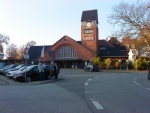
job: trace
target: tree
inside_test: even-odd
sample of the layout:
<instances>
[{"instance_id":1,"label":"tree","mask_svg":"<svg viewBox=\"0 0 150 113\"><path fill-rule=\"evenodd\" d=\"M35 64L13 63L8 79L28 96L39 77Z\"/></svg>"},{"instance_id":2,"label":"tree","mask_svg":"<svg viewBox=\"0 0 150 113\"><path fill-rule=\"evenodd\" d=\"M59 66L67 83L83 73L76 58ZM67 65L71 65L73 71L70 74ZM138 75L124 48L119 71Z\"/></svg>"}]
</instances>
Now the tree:
<instances>
[{"instance_id":1,"label":"tree","mask_svg":"<svg viewBox=\"0 0 150 113\"><path fill-rule=\"evenodd\" d=\"M16 54L17 57L15 58L20 59L22 59L24 55L24 46L19 47L17 50L17 54L16 52L17 56Z\"/></svg>"},{"instance_id":2,"label":"tree","mask_svg":"<svg viewBox=\"0 0 150 113\"><path fill-rule=\"evenodd\" d=\"M35 46L36 44L36 42L34 41L30 41L25 44L25 49L26 47L30 48L31 46Z\"/></svg>"},{"instance_id":3,"label":"tree","mask_svg":"<svg viewBox=\"0 0 150 113\"><path fill-rule=\"evenodd\" d=\"M12 59L16 58L17 56L17 46L14 44L12 43L8 45L6 49L6 54L7 58Z\"/></svg>"},{"instance_id":4,"label":"tree","mask_svg":"<svg viewBox=\"0 0 150 113\"><path fill-rule=\"evenodd\" d=\"M24 50L26 47L29 48L32 46L36 45L36 42L34 41L30 41L28 42L24 45L18 48L17 51L17 59L22 59L24 55Z\"/></svg>"},{"instance_id":5,"label":"tree","mask_svg":"<svg viewBox=\"0 0 150 113\"><path fill-rule=\"evenodd\" d=\"M0 35L0 52L3 53L3 44L8 44L9 38L8 36L1 34Z\"/></svg>"},{"instance_id":6,"label":"tree","mask_svg":"<svg viewBox=\"0 0 150 113\"><path fill-rule=\"evenodd\" d=\"M118 37L123 36L128 36L132 38L144 37L142 38L144 38L146 42L146 46L150 46L150 14L149 3L137 1L135 4L131 4L131 5L127 3L123 2L117 5L112 8L113 12L109 17L108 15L109 22L115 26L118 25L117 27L119 27L119 31L116 31L118 32L114 34L118 36Z\"/></svg>"}]
</instances>

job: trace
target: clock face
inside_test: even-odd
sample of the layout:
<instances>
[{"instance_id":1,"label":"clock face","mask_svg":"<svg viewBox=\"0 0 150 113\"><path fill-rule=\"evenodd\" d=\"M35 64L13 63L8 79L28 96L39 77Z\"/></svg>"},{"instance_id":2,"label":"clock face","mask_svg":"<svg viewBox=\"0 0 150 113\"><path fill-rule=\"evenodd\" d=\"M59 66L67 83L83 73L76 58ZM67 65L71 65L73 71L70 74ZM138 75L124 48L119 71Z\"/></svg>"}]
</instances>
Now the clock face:
<instances>
[{"instance_id":1,"label":"clock face","mask_svg":"<svg viewBox=\"0 0 150 113\"><path fill-rule=\"evenodd\" d=\"M91 23L89 22L87 22L86 26L89 27L91 26Z\"/></svg>"}]
</instances>

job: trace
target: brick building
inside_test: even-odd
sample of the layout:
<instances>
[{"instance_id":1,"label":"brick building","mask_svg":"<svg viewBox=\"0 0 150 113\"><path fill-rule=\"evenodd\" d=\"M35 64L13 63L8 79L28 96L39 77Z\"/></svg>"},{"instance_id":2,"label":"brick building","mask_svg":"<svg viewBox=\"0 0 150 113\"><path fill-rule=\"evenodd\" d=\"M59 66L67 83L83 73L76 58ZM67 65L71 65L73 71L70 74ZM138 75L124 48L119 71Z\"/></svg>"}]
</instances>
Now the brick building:
<instances>
[{"instance_id":1,"label":"brick building","mask_svg":"<svg viewBox=\"0 0 150 113\"><path fill-rule=\"evenodd\" d=\"M56 62L60 68L70 68L73 66L77 66L75 67L81 68L89 62L91 58L95 56L98 52L99 53L101 58L103 59L110 58L116 59L125 60L129 57L128 56L125 52L121 51L112 45L111 42L110 42L106 40L99 40L98 25L98 14L97 10L88 10L82 12L81 23L81 41L76 41L70 37L66 35L61 38L55 43L52 45L46 46L46 48L44 52L44 58L41 58L40 56L42 48L42 46L34 46L30 47L29 52L29 56L32 56L32 58L30 57L29 59L37 59L42 60L46 62L51 62L49 61ZM53 50L53 54L51 58L50 59L49 52ZM35 53L32 51L36 51L36 55L32 55Z\"/></svg>"}]
</instances>

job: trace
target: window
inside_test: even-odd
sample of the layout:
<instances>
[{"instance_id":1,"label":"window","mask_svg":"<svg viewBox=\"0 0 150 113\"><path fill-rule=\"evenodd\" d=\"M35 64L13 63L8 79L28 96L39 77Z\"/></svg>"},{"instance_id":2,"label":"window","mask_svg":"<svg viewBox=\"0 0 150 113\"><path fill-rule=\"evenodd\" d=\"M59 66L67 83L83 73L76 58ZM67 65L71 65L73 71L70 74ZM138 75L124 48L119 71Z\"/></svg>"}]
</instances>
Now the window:
<instances>
[{"instance_id":1,"label":"window","mask_svg":"<svg viewBox=\"0 0 150 113\"><path fill-rule=\"evenodd\" d=\"M63 46L57 50L56 54L56 58L77 58L78 57L77 54L76 50L72 47L70 46Z\"/></svg>"},{"instance_id":2,"label":"window","mask_svg":"<svg viewBox=\"0 0 150 113\"><path fill-rule=\"evenodd\" d=\"M125 44L127 45L125 46L129 48L129 44Z\"/></svg>"},{"instance_id":3,"label":"window","mask_svg":"<svg viewBox=\"0 0 150 113\"><path fill-rule=\"evenodd\" d=\"M100 47L100 50L106 50L106 47Z\"/></svg>"},{"instance_id":4,"label":"window","mask_svg":"<svg viewBox=\"0 0 150 113\"><path fill-rule=\"evenodd\" d=\"M133 45L132 43L131 48L134 49L135 47L134 43Z\"/></svg>"},{"instance_id":5,"label":"window","mask_svg":"<svg viewBox=\"0 0 150 113\"><path fill-rule=\"evenodd\" d=\"M93 33L93 30L91 29L85 29L84 32L85 34L89 33Z\"/></svg>"}]
</instances>

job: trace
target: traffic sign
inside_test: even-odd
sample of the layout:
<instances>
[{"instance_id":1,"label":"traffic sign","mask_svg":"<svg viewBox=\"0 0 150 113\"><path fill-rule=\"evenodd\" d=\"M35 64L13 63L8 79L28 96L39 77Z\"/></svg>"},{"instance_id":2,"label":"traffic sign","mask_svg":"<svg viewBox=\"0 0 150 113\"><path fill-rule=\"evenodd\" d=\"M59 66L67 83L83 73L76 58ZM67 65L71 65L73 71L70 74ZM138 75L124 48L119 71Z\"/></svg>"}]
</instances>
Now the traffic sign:
<instances>
[{"instance_id":1,"label":"traffic sign","mask_svg":"<svg viewBox=\"0 0 150 113\"><path fill-rule=\"evenodd\" d=\"M24 58L27 59L29 59L29 55L28 54L24 54Z\"/></svg>"},{"instance_id":2,"label":"traffic sign","mask_svg":"<svg viewBox=\"0 0 150 113\"><path fill-rule=\"evenodd\" d=\"M49 50L51 51L48 51L49 56L52 57L52 56L54 52L55 51Z\"/></svg>"}]
</instances>

